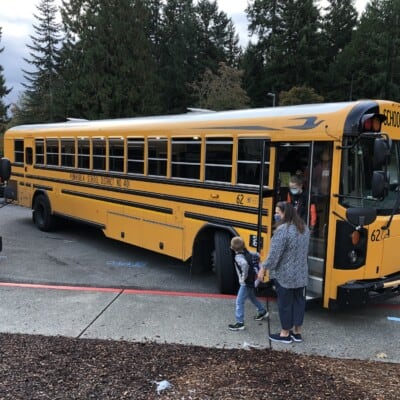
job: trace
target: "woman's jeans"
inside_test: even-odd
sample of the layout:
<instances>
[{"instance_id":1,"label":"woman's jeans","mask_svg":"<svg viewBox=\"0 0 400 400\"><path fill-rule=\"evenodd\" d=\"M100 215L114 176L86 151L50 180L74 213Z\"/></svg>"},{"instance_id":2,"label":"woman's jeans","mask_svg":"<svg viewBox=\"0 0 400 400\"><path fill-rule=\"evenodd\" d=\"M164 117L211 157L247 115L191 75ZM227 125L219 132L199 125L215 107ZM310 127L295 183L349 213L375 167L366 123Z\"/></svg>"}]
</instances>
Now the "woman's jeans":
<instances>
[{"instance_id":1,"label":"woman's jeans","mask_svg":"<svg viewBox=\"0 0 400 400\"><path fill-rule=\"evenodd\" d=\"M255 294L255 290L254 286L240 285L236 300L236 309L235 311L236 321L240 323L244 323L244 310L245 300L248 298L254 305L259 313L265 311L264 306L260 303Z\"/></svg>"},{"instance_id":2,"label":"woman's jeans","mask_svg":"<svg viewBox=\"0 0 400 400\"><path fill-rule=\"evenodd\" d=\"M281 286L277 280L274 281L277 295L277 300L280 320L282 329L285 330L291 330L293 326L303 326L306 302L305 295L305 287L295 288L285 288Z\"/></svg>"}]
</instances>

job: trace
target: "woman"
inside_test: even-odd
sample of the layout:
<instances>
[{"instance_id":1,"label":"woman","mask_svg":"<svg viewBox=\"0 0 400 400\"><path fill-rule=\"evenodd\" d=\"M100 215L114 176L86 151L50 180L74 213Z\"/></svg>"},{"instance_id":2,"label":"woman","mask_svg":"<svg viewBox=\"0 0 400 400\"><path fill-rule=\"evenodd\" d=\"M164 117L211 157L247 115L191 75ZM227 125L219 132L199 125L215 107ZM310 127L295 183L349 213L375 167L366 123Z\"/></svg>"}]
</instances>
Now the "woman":
<instances>
[{"instance_id":1,"label":"woman","mask_svg":"<svg viewBox=\"0 0 400 400\"><path fill-rule=\"evenodd\" d=\"M269 270L270 278L274 280L277 294L278 309L281 325L281 330L279 334L269 334L270 340L285 343L298 342L302 342L301 330L304 318L305 308L305 290L308 280L308 271L307 258L309 243L309 230L304 222L297 213L292 204L285 202L278 202L275 209L275 219L277 223L277 227L271 240L269 253L267 259L263 262L258 275L258 279L263 280L266 270Z\"/></svg>"}]
</instances>

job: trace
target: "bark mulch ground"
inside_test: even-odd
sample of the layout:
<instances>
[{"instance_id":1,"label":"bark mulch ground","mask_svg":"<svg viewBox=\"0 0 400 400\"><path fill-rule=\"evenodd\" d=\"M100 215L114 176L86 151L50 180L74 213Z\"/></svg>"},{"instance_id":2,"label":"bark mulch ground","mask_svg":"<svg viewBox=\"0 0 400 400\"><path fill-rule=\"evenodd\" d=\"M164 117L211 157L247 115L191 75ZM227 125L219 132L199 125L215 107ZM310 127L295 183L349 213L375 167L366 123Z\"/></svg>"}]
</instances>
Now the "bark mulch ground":
<instances>
[{"instance_id":1,"label":"bark mulch ground","mask_svg":"<svg viewBox=\"0 0 400 400\"><path fill-rule=\"evenodd\" d=\"M60 399L173 399L177 400L212 399L327 399L332 400L378 399L392 400L400 398L400 365L384 362L335 359L325 357L300 355L286 351L230 349L220 349L170 344L142 343L12 334L0 334L0 399L49 399L53 400ZM162 380L172 384L168 389L162 390Z\"/></svg>"}]
</instances>

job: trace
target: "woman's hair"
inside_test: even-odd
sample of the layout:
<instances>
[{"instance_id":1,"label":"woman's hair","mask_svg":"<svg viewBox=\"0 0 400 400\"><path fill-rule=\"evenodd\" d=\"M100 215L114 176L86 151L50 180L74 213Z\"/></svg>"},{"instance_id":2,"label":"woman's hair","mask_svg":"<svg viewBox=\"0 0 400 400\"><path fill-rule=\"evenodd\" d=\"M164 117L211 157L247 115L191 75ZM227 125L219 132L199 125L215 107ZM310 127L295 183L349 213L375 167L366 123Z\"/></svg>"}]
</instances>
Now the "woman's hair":
<instances>
[{"instance_id":1,"label":"woman's hair","mask_svg":"<svg viewBox=\"0 0 400 400\"><path fill-rule=\"evenodd\" d=\"M280 201L276 205L281 211L284 214L282 219L279 224L283 224L285 223L290 224L294 224L299 232L303 233L305 229L305 224L303 220L298 214L296 210L293 205L289 202Z\"/></svg>"}]
</instances>

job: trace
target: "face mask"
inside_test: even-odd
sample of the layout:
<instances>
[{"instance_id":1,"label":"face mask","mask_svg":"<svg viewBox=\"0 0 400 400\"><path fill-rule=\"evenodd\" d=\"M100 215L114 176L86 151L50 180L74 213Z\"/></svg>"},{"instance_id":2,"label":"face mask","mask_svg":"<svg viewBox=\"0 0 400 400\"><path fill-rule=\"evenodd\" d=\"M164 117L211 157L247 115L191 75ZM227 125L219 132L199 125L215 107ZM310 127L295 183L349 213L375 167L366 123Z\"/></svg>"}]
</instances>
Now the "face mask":
<instances>
[{"instance_id":1,"label":"face mask","mask_svg":"<svg viewBox=\"0 0 400 400\"><path fill-rule=\"evenodd\" d=\"M296 188L291 188L290 190L291 194L296 195L300 193L300 189Z\"/></svg>"},{"instance_id":2,"label":"face mask","mask_svg":"<svg viewBox=\"0 0 400 400\"><path fill-rule=\"evenodd\" d=\"M274 214L274 218L275 222L277 222L281 221L281 216L278 214Z\"/></svg>"}]
</instances>

